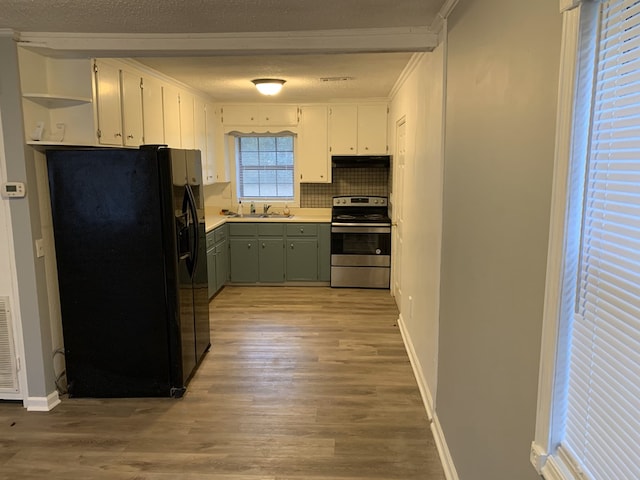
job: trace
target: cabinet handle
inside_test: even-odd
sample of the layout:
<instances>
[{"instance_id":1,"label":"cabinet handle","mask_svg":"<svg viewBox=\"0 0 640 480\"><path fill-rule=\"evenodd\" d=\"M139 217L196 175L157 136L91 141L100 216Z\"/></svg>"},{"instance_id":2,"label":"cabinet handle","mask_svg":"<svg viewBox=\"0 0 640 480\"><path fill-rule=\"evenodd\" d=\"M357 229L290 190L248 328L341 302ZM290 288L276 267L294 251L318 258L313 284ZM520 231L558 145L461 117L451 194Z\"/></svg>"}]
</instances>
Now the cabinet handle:
<instances>
[{"instance_id":1,"label":"cabinet handle","mask_svg":"<svg viewBox=\"0 0 640 480\"><path fill-rule=\"evenodd\" d=\"M263 250L265 247L266 249L266 246L264 242L262 245Z\"/></svg>"},{"instance_id":2,"label":"cabinet handle","mask_svg":"<svg viewBox=\"0 0 640 480\"><path fill-rule=\"evenodd\" d=\"M291 244L290 247L292 249L294 249L294 244Z\"/></svg>"},{"instance_id":3,"label":"cabinet handle","mask_svg":"<svg viewBox=\"0 0 640 480\"><path fill-rule=\"evenodd\" d=\"M354 147L350 147L350 150L354 150Z\"/></svg>"},{"instance_id":4,"label":"cabinet handle","mask_svg":"<svg viewBox=\"0 0 640 480\"><path fill-rule=\"evenodd\" d=\"M304 233L304 228L300 228L300 233Z\"/></svg>"},{"instance_id":5,"label":"cabinet handle","mask_svg":"<svg viewBox=\"0 0 640 480\"><path fill-rule=\"evenodd\" d=\"M127 135L128 140L129 139L133 139L134 137L134 136L130 134L131 135Z\"/></svg>"},{"instance_id":6,"label":"cabinet handle","mask_svg":"<svg viewBox=\"0 0 640 480\"><path fill-rule=\"evenodd\" d=\"M365 147L365 150L368 150L368 147Z\"/></svg>"},{"instance_id":7,"label":"cabinet handle","mask_svg":"<svg viewBox=\"0 0 640 480\"><path fill-rule=\"evenodd\" d=\"M249 243L248 242L247 246L250 250L251 247L251 244Z\"/></svg>"},{"instance_id":8,"label":"cabinet handle","mask_svg":"<svg viewBox=\"0 0 640 480\"><path fill-rule=\"evenodd\" d=\"M122 134L120 133L116 133L115 132L114 137L122 137Z\"/></svg>"}]
</instances>

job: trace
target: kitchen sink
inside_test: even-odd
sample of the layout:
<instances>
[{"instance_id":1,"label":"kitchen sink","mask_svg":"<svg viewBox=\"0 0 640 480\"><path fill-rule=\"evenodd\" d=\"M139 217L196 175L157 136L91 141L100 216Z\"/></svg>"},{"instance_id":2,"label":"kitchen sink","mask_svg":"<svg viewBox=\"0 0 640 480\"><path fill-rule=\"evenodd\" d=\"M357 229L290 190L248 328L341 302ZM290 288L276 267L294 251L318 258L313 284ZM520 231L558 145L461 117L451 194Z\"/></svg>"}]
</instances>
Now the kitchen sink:
<instances>
[{"instance_id":1,"label":"kitchen sink","mask_svg":"<svg viewBox=\"0 0 640 480\"><path fill-rule=\"evenodd\" d=\"M260 213L251 213L249 214L245 214L241 217L237 214L229 215L229 217L240 218L265 218L286 219L294 217L290 214L288 215L282 214L266 213L268 214Z\"/></svg>"}]
</instances>

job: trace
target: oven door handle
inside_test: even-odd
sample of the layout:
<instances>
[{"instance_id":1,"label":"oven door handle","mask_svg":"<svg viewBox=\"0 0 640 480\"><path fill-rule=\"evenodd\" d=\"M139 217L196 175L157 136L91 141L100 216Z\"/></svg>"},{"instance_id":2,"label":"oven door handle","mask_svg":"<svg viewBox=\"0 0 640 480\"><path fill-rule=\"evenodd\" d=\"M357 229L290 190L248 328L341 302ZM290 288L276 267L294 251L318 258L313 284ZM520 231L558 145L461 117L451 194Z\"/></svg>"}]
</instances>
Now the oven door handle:
<instances>
[{"instance_id":1,"label":"oven door handle","mask_svg":"<svg viewBox=\"0 0 640 480\"><path fill-rule=\"evenodd\" d=\"M340 226L332 225L331 229L331 233L390 233L392 229L388 226L362 226L362 224L343 224Z\"/></svg>"}]
</instances>

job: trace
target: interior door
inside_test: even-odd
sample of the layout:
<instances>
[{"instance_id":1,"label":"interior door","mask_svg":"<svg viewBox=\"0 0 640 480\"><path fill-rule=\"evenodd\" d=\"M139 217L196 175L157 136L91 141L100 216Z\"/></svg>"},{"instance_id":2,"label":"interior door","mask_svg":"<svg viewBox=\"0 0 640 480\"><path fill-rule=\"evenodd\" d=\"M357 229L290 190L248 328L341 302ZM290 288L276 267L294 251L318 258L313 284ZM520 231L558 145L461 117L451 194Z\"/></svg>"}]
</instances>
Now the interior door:
<instances>
[{"instance_id":1,"label":"interior door","mask_svg":"<svg viewBox=\"0 0 640 480\"><path fill-rule=\"evenodd\" d=\"M402 298L402 270L403 248L404 214L404 191L406 140L406 122L404 118L396 125L396 152L394 164L394 175L392 216L393 226L392 277L392 293L396 300L397 305L400 306Z\"/></svg>"}]
</instances>

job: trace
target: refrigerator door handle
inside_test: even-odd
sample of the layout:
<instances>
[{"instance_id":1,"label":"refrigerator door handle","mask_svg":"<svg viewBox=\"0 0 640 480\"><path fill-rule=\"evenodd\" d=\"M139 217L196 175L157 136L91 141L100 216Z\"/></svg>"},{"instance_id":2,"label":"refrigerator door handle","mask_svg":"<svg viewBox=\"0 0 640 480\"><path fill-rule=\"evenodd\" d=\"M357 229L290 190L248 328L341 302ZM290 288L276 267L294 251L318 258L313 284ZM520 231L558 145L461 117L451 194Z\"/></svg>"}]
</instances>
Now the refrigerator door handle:
<instances>
[{"instance_id":1,"label":"refrigerator door handle","mask_svg":"<svg viewBox=\"0 0 640 480\"><path fill-rule=\"evenodd\" d=\"M192 277L199 259L198 258L199 247L200 241L198 229L198 218L195 197L192 190L191 185L185 185L186 193L188 197L192 220L191 224L193 228L193 249L191 253L192 260L191 265L191 275Z\"/></svg>"},{"instance_id":2,"label":"refrigerator door handle","mask_svg":"<svg viewBox=\"0 0 640 480\"><path fill-rule=\"evenodd\" d=\"M182 260L186 260L186 265L190 275L192 275L195 261L193 257L193 243L191 225L194 222L189 218L193 213L191 206L190 198L188 190L185 188L182 205L181 214L177 217L181 219L178 229L179 253L179 258Z\"/></svg>"}]
</instances>

